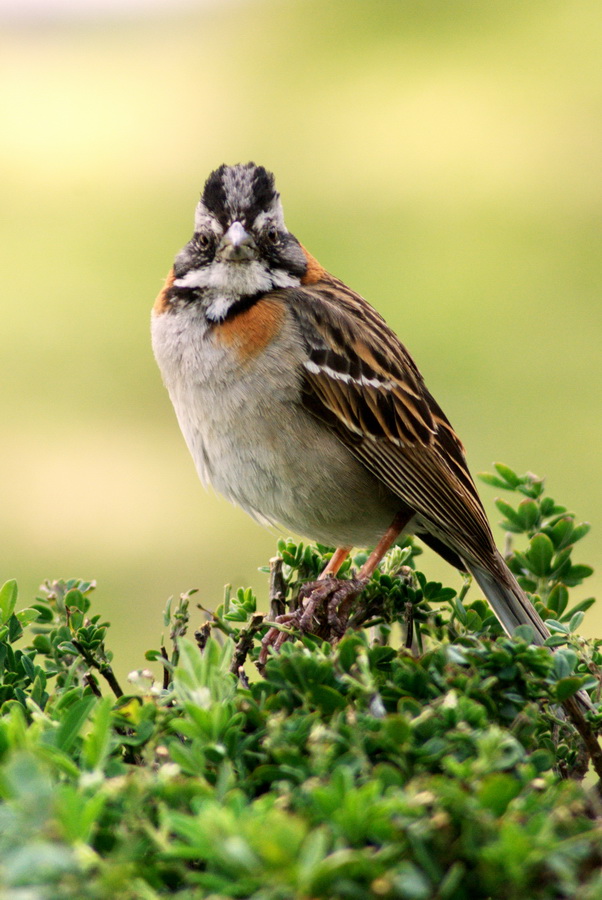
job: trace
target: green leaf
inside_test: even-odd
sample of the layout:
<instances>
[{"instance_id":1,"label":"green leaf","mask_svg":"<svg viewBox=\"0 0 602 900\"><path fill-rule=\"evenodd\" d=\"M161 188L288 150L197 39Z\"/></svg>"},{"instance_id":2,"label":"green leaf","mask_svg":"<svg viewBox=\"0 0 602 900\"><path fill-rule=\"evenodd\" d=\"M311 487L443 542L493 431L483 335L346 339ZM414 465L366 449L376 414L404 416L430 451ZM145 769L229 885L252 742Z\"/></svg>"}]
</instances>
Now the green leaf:
<instances>
[{"instance_id":1,"label":"green leaf","mask_svg":"<svg viewBox=\"0 0 602 900\"><path fill-rule=\"evenodd\" d=\"M569 623L569 630L574 633L580 626L583 620L584 616L584 611L578 611L573 613Z\"/></svg>"},{"instance_id":2,"label":"green leaf","mask_svg":"<svg viewBox=\"0 0 602 900\"><path fill-rule=\"evenodd\" d=\"M531 765L533 765L537 772L540 773L547 771L553 767L554 763L554 755L548 750L541 748L534 751L530 756L529 761Z\"/></svg>"},{"instance_id":3,"label":"green leaf","mask_svg":"<svg viewBox=\"0 0 602 900\"><path fill-rule=\"evenodd\" d=\"M563 614L568 604L569 596L568 591L565 585L560 583L554 586L547 599L546 604L550 610L552 610L558 618Z\"/></svg>"},{"instance_id":4,"label":"green leaf","mask_svg":"<svg viewBox=\"0 0 602 900\"><path fill-rule=\"evenodd\" d=\"M45 655L51 653L52 649L52 643L50 639L46 634L40 634L35 636L32 642L33 647L40 653Z\"/></svg>"},{"instance_id":5,"label":"green leaf","mask_svg":"<svg viewBox=\"0 0 602 900\"><path fill-rule=\"evenodd\" d=\"M591 576L593 574L593 570L590 566L584 565L575 565L570 568L569 572L565 575L564 580L567 585L572 587L581 584L584 579Z\"/></svg>"},{"instance_id":6,"label":"green leaf","mask_svg":"<svg viewBox=\"0 0 602 900\"><path fill-rule=\"evenodd\" d=\"M515 574L519 574L523 571L529 570L529 565L526 555L516 550L514 550L510 559L509 564Z\"/></svg>"},{"instance_id":7,"label":"green leaf","mask_svg":"<svg viewBox=\"0 0 602 900\"><path fill-rule=\"evenodd\" d=\"M478 613L472 609L468 609L466 612L466 616L465 627L470 631L475 631L479 630L482 624L482 620Z\"/></svg>"},{"instance_id":8,"label":"green leaf","mask_svg":"<svg viewBox=\"0 0 602 900\"><path fill-rule=\"evenodd\" d=\"M553 668L554 675L558 679L563 679L573 674L577 661L577 655L569 647L559 651L554 655Z\"/></svg>"},{"instance_id":9,"label":"green leaf","mask_svg":"<svg viewBox=\"0 0 602 900\"><path fill-rule=\"evenodd\" d=\"M531 539L529 548L525 555L531 571L538 577L544 577L550 574L552 558L554 554L554 547L549 537L542 533L538 533Z\"/></svg>"},{"instance_id":10,"label":"green leaf","mask_svg":"<svg viewBox=\"0 0 602 900\"><path fill-rule=\"evenodd\" d=\"M573 531L572 538L573 543L576 543L589 533L591 527L589 523L582 523L579 525L575 526Z\"/></svg>"},{"instance_id":11,"label":"green leaf","mask_svg":"<svg viewBox=\"0 0 602 900\"><path fill-rule=\"evenodd\" d=\"M456 615L461 623L465 626L467 619L467 614L466 610L458 596L451 603Z\"/></svg>"},{"instance_id":12,"label":"green leaf","mask_svg":"<svg viewBox=\"0 0 602 900\"><path fill-rule=\"evenodd\" d=\"M308 694L314 703L322 709L327 714L332 714L338 709L343 709L346 705L346 701L344 696L333 688L327 685L316 684L309 687Z\"/></svg>"},{"instance_id":13,"label":"green leaf","mask_svg":"<svg viewBox=\"0 0 602 900\"><path fill-rule=\"evenodd\" d=\"M507 466L501 463L494 463L494 467L498 473L511 488L517 488L522 483L522 479L511 469Z\"/></svg>"},{"instance_id":14,"label":"green leaf","mask_svg":"<svg viewBox=\"0 0 602 900\"><path fill-rule=\"evenodd\" d=\"M28 678L32 681L35 677L35 667L33 662L31 658L26 654L22 654L20 657L20 662Z\"/></svg>"},{"instance_id":15,"label":"green leaf","mask_svg":"<svg viewBox=\"0 0 602 900\"><path fill-rule=\"evenodd\" d=\"M367 649L364 643L359 634L347 634L340 643L338 649L340 662L344 671L349 672L356 663L359 651Z\"/></svg>"},{"instance_id":16,"label":"green leaf","mask_svg":"<svg viewBox=\"0 0 602 900\"><path fill-rule=\"evenodd\" d=\"M511 526L513 526L513 530L518 530L519 534L523 529L521 519L519 515L510 504L509 504L499 498L495 500L495 504L500 511L506 518Z\"/></svg>"},{"instance_id":17,"label":"green leaf","mask_svg":"<svg viewBox=\"0 0 602 900\"><path fill-rule=\"evenodd\" d=\"M23 628L35 621L37 621L39 617L39 613L38 610L32 607L31 607L18 611L15 615L19 622Z\"/></svg>"},{"instance_id":18,"label":"green leaf","mask_svg":"<svg viewBox=\"0 0 602 900\"><path fill-rule=\"evenodd\" d=\"M92 726L84 740L82 751L82 756L88 769L102 768L109 753L112 734L111 730L112 716L112 700L109 696L99 701L93 717Z\"/></svg>"},{"instance_id":19,"label":"green leaf","mask_svg":"<svg viewBox=\"0 0 602 900\"><path fill-rule=\"evenodd\" d=\"M446 649L446 656L450 662L461 665L465 665L468 661L467 657L463 649L457 645L451 644Z\"/></svg>"},{"instance_id":20,"label":"green leaf","mask_svg":"<svg viewBox=\"0 0 602 900\"><path fill-rule=\"evenodd\" d=\"M8 622L9 642L14 644L20 639L23 633L23 628L17 616L13 613L9 618Z\"/></svg>"},{"instance_id":21,"label":"green leaf","mask_svg":"<svg viewBox=\"0 0 602 900\"><path fill-rule=\"evenodd\" d=\"M411 862L402 860L395 868L394 888L395 892L392 896L403 898L403 900L428 900L433 896L432 887L426 874ZM359 898L359 892L354 895ZM416 852L416 845L413 852ZM438 896L442 896L438 891Z\"/></svg>"},{"instance_id":22,"label":"green leaf","mask_svg":"<svg viewBox=\"0 0 602 900\"><path fill-rule=\"evenodd\" d=\"M91 710L98 701L94 695L84 697L72 705L64 717L55 736L54 745L67 754L73 745Z\"/></svg>"},{"instance_id":23,"label":"green leaf","mask_svg":"<svg viewBox=\"0 0 602 900\"><path fill-rule=\"evenodd\" d=\"M90 599L84 596L84 594L78 588L74 588L69 590L65 597L65 605L70 608L73 607L84 613L88 611L90 607Z\"/></svg>"},{"instance_id":24,"label":"green leaf","mask_svg":"<svg viewBox=\"0 0 602 900\"><path fill-rule=\"evenodd\" d=\"M5 624L10 618L14 611L18 597L18 588L16 580L11 579L6 581L0 590L0 623Z\"/></svg>"},{"instance_id":25,"label":"green leaf","mask_svg":"<svg viewBox=\"0 0 602 900\"><path fill-rule=\"evenodd\" d=\"M552 573L557 580L561 580L562 576L566 572L570 571L571 565L570 560L572 552L572 547L568 547L561 550L556 554L552 563Z\"/></svg>"},{"instance_id":26,"label":"green leaf","mask_svg":"<svg viewBox=\"0 0 602 900\"><path fill-rule=\"evenodd\" d=\"M326 856L329 842L328 830L325 825L318 827L314 827L309 833L302 844L297 861L298 870L302 881L310 882L314 871Z\"/></svg>"},{"instance_id":27,"label":"green leaf","mask_svg":"<svg viewBox=\"0 0 602 900\"><path fill-rule=\"evenodd\" d=\"M569 630L567 625L563 624L556 620L552 619L547 619L546 624L550 631L556 632L567 635L569 634Z\"/></svg>"},{"instance_id":28,"label":"green leaf","mask_svg":"<svg viewBox=\"0 0 602 900\"><path fill-rule=\"evenodd\" d=\"M464 863L456 860L446 873L437 890L437 897L441 900L453 900L456 898L466 875L466 867Z\"/></svg>"},{"instance_id":29,"label":"green leaf","mask_svg":"<svg viewBox=\"0 0 602 900\"><path fill-rule=\"evenodd\" d=\"M555 687L555 692L557 700L561 702L576 694L580 689L584 682L584 678L577 676L571 676L558 681Z\"/></svg>"},{"instance_id":30,"label":"green leaf","mask_svg":"<svg viewBox=\"0 0 602 900\"><path fill-rule=\"evenodd\" d=\"M592 596L574 605L560 620L562 622L569 621L572 616L577 612L585 612L595 604L596 600Z\"/></svg>"},{"instance_id":31,"label":"green leaf","mask_svg":"<svg viewBox=\"0 0 602 900\"><path fill-rule=\"evenodd\" d=\"M478 478L485 483L494 487L504 489L511 489L505 481L490 473L484 472L478 474Z\"/></svg>"},{"instance_id":32,"label":"green leaf","mask_svg":"<svg viewBox=\"0 0 602 900\"><path fill-rule=\"evenodd\" d=\"M564 636L560 634L553 634L544 641L544 646L552 648L560 647L567 642L568 635L565 631Z\"/></svg>"},{"instance_id":33,"label":"green leaf","mask_svg":"<svg viewBox=\"0 0 602 900\"><path fill-rule=\"evenodd\" d=\"M556 550L561 549L573 543L572 537L574 532L573 521L572 517L562 517L550 528L548 529L548 533L553 543Z\"/></svg>"},{"instance_id":34,"label":"green leaf","mask_svg":"<svg viewBox=\"0 0 602 900\"><path fill-rule=\"evenodd\" d=\"M540 510L536 501L532 499L525 499L519 503L517 511L523 530L527 532L533 529L538 521L540 514Z\"/></svg>"},{"instance_id":35,"label":"green leaf","mask_svg":"<svg viewBox=\"0 0 602 900\"><path fill-rule=\"evenodd\" d=\"M521 791L521 785L514 775L502 773L492 773L484 778L477 795L483 807L490 810L496 816L501 816L505 811L508 805Z\"/></svg>"},{"instance_id":36,"label":"green leaf","mask_svg":"<svg viewBox=\"0 0 602 900\"><path fill-rule=\"evenodd\" d=\"M409 738L412 732L411 727L407 719L399 714L391 714L383 721L383 730L386 735L397 747L401 747Z\"/></svg>"}]
</instances>

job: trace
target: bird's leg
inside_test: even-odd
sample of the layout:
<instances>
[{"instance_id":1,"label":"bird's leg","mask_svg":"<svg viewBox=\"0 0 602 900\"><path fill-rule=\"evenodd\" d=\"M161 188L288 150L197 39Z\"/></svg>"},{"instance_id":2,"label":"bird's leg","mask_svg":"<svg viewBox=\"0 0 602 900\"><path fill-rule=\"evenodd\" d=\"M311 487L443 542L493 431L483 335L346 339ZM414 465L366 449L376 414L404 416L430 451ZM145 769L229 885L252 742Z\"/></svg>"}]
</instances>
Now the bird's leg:
<instances>
[{"instance_id":1,"label":"bird's leg","mask_svg":"<svg viewBox=\"0 0 602 900\"><path fill-rule=\"evenodd\" d=\"M342 565L345 561L350 552L351 547L341 547L336 549L328 563L320 575L318 580L323 580L327 578L336 576Z\"/></svg>"},{"instance_id":2,"label":"bird's leg","mask_svg":"<svg viewBox=\"0 0 602 900\"><path fill-rule=\"evenodd\" d=\"M342 580L335 577L350 551L350 547L338 547L317 580L304 585L301 594L301 606L294 612L279 616L274 621L274 626L268 630L262 641L262 647L257 665L262 672L271 646L276 652L288 638L288 633L277 626L297 627L303 633L314 633L326 639L340 639L345 631L353 603L366 585L385 554L404 529L412 517L411 513L404 511L397 514L394 520L377 544L355 578ZM321 611L326 614L319 617Z\"/></svg>"},{"instance_id":3,"label":"bird's leg","mask_svg":"<svg viewBox=\"0 0 602 900\"><path fill-rule=\"evenodd\" d=\"M358 574L358 578L368 580L372 575L387 552L404 529L414 514L398 513L395 517L391 525L377 544L360 570Z\"/></svg>"},{"instance_id":4,"label":"bird's leg","mask_svg":"<svg viewBox=\"0 0 602 900\"><path fill-rule=\"evenodd\" d=\"M377 544L360 570L356 578L346 582L339 582L342 589L345 584L353 585L354 589L335 592L328 604L328 622L332 629L342 636L346 628L353 603L359 593L366 586L375 570L382 560L384 556L409 522L410 517L403 513L399 513Z\"/></svg>"}]
</instances>

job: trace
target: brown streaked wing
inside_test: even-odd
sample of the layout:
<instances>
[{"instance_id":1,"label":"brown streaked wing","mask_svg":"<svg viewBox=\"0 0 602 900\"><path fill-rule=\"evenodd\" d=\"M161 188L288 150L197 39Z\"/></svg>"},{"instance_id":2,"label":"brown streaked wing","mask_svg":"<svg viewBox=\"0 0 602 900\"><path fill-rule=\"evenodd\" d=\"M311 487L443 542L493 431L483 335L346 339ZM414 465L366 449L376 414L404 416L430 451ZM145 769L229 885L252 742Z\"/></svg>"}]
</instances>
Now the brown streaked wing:
<instances>
[{"instance_id":1,"label":"brown streaked wing","mask_svg":"<svg viewBox=\"0 0 602 900\"><path fill-rule=\"evenodd\" d=\"M289 305L305 340L309 360L303 374L303 402L307 409L337 431L340 438L366 467L406 503L431 522L438 532L448 535L459 552L473 558L491 554L493 539L480 499L467 468L462 445L442 411L427 389L416 365L406 349L377 312L341 282L329 276L320 282L287 292Z\"/></svg>"}]
</instances>

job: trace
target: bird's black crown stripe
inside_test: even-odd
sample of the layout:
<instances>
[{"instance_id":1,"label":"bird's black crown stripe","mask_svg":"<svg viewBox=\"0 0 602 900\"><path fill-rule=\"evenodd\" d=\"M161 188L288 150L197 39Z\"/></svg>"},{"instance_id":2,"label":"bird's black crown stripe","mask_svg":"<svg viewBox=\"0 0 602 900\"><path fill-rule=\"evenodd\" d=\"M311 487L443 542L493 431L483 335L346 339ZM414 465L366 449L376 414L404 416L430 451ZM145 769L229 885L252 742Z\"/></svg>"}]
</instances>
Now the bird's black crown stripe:
<instances>
[{"instance_id":1,"label":"bird's black crown stripe","mask_svg":"<svg viewBox=\"0 0 602 900\"><path fill-rule=\"evenodd\" d=\"M236 219L250 227L259 213L269 208L278 195L275 188L274 176L263 167L249 163L245 165L228 166L224 164L210 174L205 184L201 198L204 205L218 219L223 228Z\"/></svg>"},{"instance_id":2,"label":"bird's black crown stripe","mask_svg":"<svg viewBox=\"0 0 602 900\"><path fill-rule=\"evenodd\" d=\"M210 174L205 184L201 200L207 208L219 217L223 214L225 208L226 196L223 181L223 176L226 166L222 165Z\"/></svg>"}]
</instances>

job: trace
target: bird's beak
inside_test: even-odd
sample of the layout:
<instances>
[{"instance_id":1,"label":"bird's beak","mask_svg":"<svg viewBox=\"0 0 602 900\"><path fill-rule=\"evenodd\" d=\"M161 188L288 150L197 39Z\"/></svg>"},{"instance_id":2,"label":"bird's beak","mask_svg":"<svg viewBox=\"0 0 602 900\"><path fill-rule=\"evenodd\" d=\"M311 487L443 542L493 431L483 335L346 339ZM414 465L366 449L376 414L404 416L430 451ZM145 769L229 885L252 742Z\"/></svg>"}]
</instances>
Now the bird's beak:
<instances>
[{"instance_id":1,"label":"bird's beak","mask_svg":"<svg viewBox=\"0 0 602 900\"><path fill-rule=\"evenodd\" d=\"M233 262L246 261L257 258L258 253L256 245L251 235L248 233L240 222L235 221L228 229L224 235L217 249L217 256L220 260Z\"/></svg>"}]
</instances>

